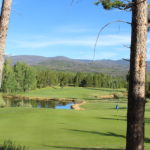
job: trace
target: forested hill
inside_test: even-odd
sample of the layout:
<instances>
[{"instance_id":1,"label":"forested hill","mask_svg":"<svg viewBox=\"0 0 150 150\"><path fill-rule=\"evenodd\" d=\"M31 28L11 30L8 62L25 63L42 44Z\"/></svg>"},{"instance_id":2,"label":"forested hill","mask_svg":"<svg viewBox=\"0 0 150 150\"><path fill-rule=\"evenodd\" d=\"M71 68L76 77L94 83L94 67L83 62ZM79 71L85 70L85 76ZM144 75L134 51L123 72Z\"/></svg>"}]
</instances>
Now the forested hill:
<instances>
[{"instance_id":1,"label":"forested hill","mask_svg":"<svg viewBox=\"0 0 150 150\"><path fill-rule=\"evenodd\" d=\"M23 55L19 55L17 56L13 56L9 57L11 60L12 64L14 64L18 61L28 63L26 64L37 66L42 68L46 68L54 70L66 71L81 72L99 72L106 73L114 75L123 75L127 74L129 67L129 62L122 60L98 60L94 61L88 60L71 59L66 57L61 56L55 57L47 57L39 56ZM147 66L149 73L150 71L150 63L149 61Z\"/></svg>"}]
</instances>

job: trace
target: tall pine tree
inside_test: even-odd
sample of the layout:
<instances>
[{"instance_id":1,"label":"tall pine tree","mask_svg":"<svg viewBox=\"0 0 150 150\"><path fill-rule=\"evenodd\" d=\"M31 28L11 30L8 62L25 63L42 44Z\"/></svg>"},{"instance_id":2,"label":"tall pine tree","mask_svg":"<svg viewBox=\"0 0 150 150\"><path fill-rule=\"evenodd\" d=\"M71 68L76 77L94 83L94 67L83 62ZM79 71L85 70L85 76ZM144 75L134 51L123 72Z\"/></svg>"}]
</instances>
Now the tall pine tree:
<instances>
[{"instance_id":1,"label":"tall pine tree","mask_svg":"<svg viewBox=\"0 0 150 150\"><path fill-rule=\"evenodd\" d=\"M9 21L11 9L12 0L2 0L2 5L0 17L0 86L1 88L2 76L3 69L4 59L4 53L5 45L7 34Z\"/></svg>"},{"instance_id":2,"label":"tall pine tree","mask_svg":"<svg viewBox=\"0 0 150 150\"><path fill-rule=\"evenodd\" d=\"M144 122L145 102L146 102L145 97L145 81L146 59L146 51L147 31L149 26L148 23L148 1L146 0L134 0L130 1L122 0L99 0L95 3L98 4L102 4L105 10L106 9L119 8L117 9L125 10L130 9L132 13L131 34L131 44L130 65L130 72L129 83L128 100L128 104L127 123L127 127L126 150L144 150Z\"/></svg>"}]
</instances>

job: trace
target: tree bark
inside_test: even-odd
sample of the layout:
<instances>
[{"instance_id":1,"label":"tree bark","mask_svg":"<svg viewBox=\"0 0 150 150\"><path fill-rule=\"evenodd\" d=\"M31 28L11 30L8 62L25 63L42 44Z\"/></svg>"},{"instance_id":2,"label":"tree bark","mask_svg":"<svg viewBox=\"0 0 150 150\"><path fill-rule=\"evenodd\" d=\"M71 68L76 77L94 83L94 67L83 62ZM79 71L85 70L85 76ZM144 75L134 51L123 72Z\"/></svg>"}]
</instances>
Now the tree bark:
<instances>
[{"instance_id":1,"label":"tree bark","mask_svg":"<svg viewBox=\"0 0 150 150\"><path fill-rule=\"evenodd\" d=\"M4 52L6 40L7 35L8 27L10 16L11 8L12 0L3 0L2 5L0 20L0 86L1 88L2 79L2 75L4 60Z\"/></svg>"},{"instance_id":2,"label":"tree bark","mask_svg":"<svg viewBox=\"0 0 150 150\"><path fill-rule=\"evenodd\" d=\"M146 51L147 31L148 18L147 15L147 6L148 8L147 0L133 0L132 15L132 29L131 44L130 65L129 89L128 94L128 102L127 123L127 139L126 150L144 150L144 122L145 102L146 102L145 97L145 81L146 61Z\"/></svg>"}]
</instances>

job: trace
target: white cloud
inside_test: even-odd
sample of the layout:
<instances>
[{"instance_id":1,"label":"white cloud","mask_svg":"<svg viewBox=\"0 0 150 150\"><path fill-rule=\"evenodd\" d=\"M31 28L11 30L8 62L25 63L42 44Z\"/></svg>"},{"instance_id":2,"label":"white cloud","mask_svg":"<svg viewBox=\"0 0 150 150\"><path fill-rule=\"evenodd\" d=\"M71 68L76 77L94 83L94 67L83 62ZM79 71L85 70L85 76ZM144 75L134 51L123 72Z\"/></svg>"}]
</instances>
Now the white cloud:
<instances>
[{"instance_id":1,"label":"white cloud","mask_svg":"<svg viewBox=\"0 0 150 150\"><path fill-rule=\"evenodd\" d=\"M44 36L30 36L29 35L30 39L18 40L11 41L11 45L15 45L15 47L20 48L33 48L31 49L43 48L53 46L61 46L59 45L66 46L79 46L94 47L95 42L96 40L96 36L89 36L83 37L85 36L75 37L67 37L60 39L62 38L56 38L52 39L48 37ZM126 35L101 35L97 44L97 47L105 47L110 46L108 47L115 46L120 46L125 45L130 43L130 36Z\"/></svg>"},{"instance_id":2,"label":"white cloud","mask_svg":"<svg viewBox=\"0 0 150 150\"><path fill-rule=\"evenodd\" d=\"M104 36L100 36L98 43L98 46L120 46L125 45L130 43L130 36L128 35L106 35Z\"/></svg>"},{"instance_id":3,"label":"white cloud","mask_svg":"<svg viewBox=\"0 0 150 150\"><path fill-rule=\"evenodd\" d=\"M100 54L96 54L96 57L94 58L95 60L100 59L107 59L105 58L110 59L115 58L117 55L117 53L113 52L100 52Z\"/></svg>"}]
</instances>

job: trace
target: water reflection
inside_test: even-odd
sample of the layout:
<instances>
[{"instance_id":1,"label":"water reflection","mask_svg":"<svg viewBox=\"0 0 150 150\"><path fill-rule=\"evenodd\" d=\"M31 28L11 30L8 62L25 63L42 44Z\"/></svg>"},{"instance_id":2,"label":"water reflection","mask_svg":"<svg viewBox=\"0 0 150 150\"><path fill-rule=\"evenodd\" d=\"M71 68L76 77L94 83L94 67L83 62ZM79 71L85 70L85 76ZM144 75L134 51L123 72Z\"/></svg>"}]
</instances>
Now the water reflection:
<instances>
[{"instance_id":1,"label":"water reflection","mask_svg":"<svg viewBox=\"0 0 150 150\"><path fill-rule=\"evenodd\" d=\"M37 100L20 100L8 99L4 99L4 100L6 107L25 107L40 108L47 108L62 109L71 109L71 105L75 104L72 102L67 102L57 101L53 101Z\"/></svg>"}]
</instances>

